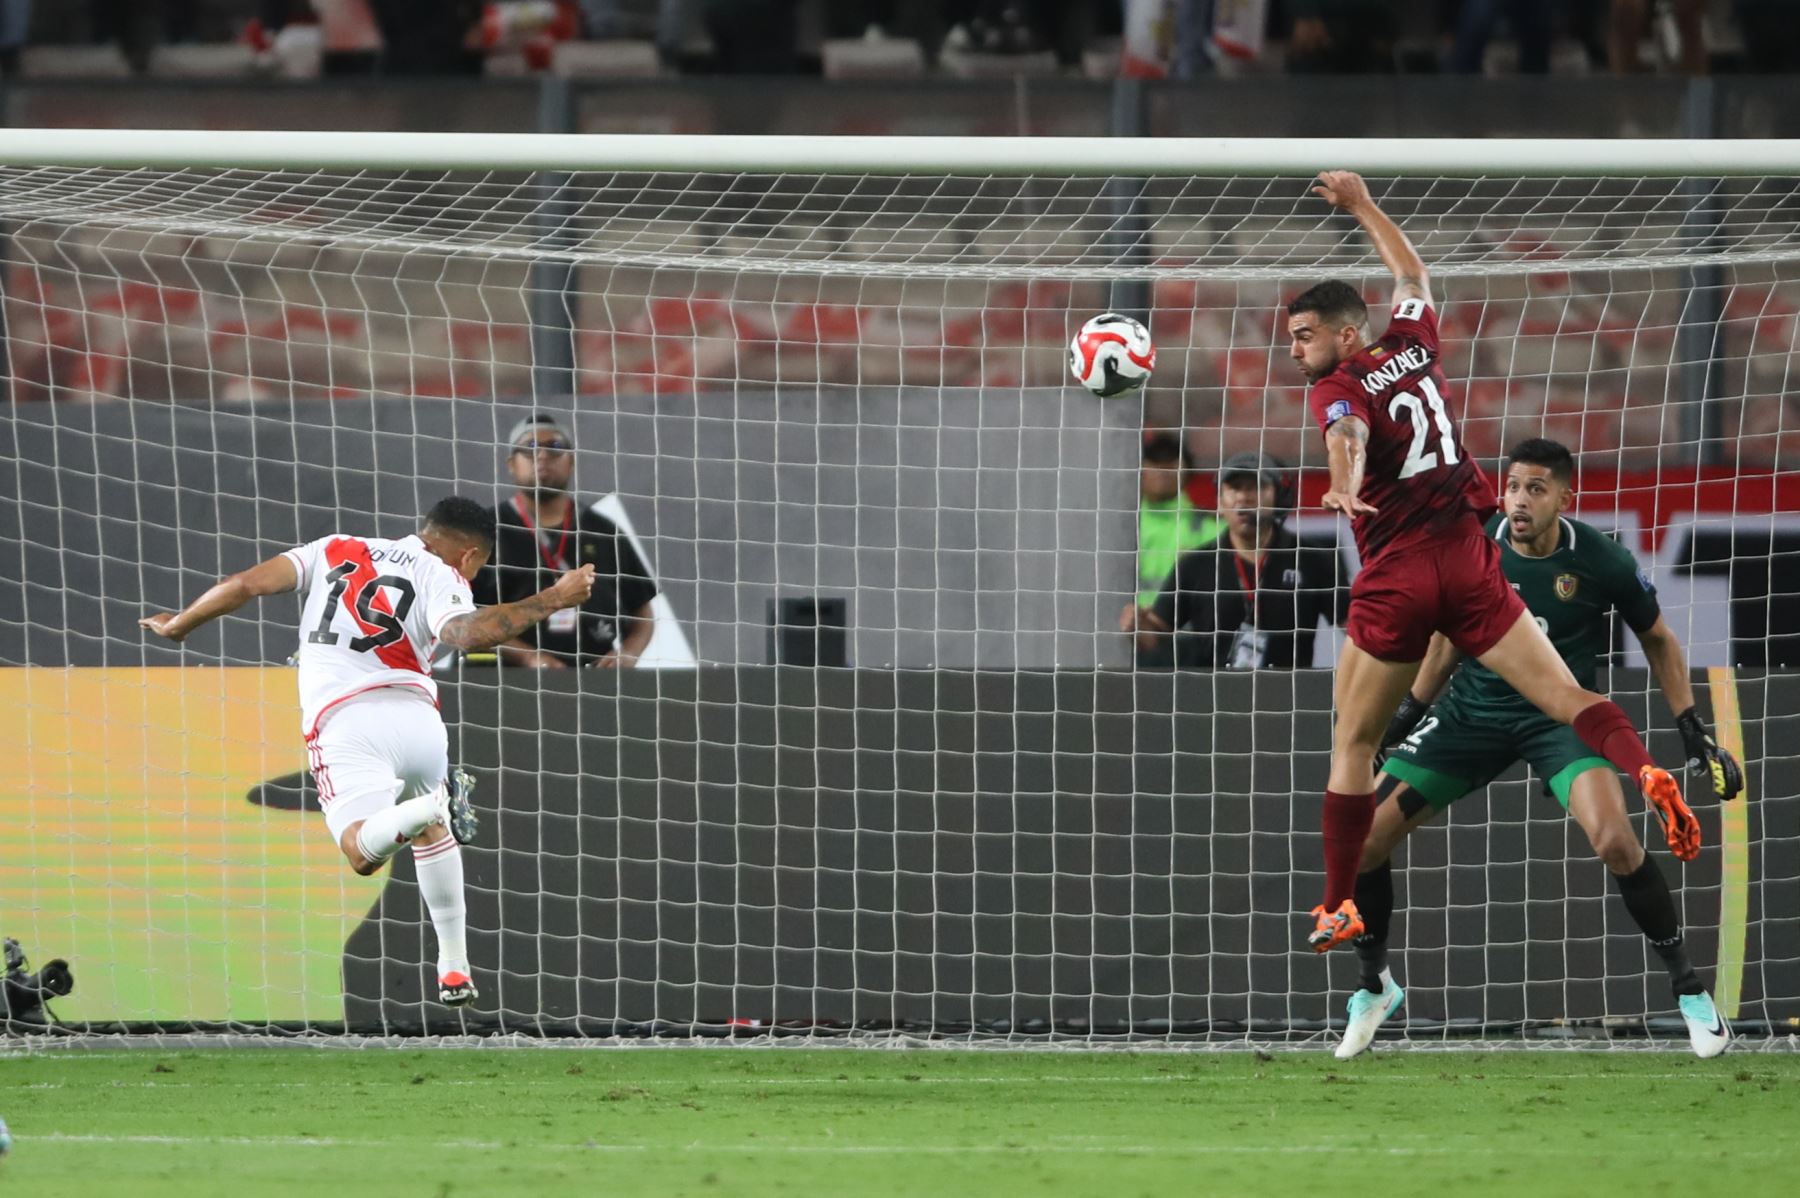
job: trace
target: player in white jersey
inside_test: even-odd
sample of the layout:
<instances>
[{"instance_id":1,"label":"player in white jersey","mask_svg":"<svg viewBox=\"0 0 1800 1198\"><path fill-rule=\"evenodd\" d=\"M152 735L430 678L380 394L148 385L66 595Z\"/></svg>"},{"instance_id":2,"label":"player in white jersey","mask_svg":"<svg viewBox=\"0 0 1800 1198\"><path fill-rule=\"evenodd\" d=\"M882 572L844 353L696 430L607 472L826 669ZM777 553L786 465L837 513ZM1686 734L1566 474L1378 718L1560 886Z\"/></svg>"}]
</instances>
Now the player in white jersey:
<instances>
[{"instance_id":1,"label":"player in white jersey","mask_svg":"<svg viewBox=\"0 0 1800 1198\"><path fill-rule=\"evenodd\" d=\"M159 613L140 620L141 627L178 643L199 627L264 595L299 591L305 594L298 659L305 742L328 827L356 873L373 874L402 847L411 844L421 892L437 934L441 1001L464 1005L477 997L467 958L461 849L477 831L467 775L448 767L447 742L429 662L439 643L463 651L490 648L512 639L556 610L579 606L589 597L595 573L591 564L565 573L551 587L518 602L475 609L468 585L493 552L492 514L471 500L451 497L433 506L420 533L396 541L336 534L292 549L219 582L179 613Z\"/></svg>"}]
</instances>

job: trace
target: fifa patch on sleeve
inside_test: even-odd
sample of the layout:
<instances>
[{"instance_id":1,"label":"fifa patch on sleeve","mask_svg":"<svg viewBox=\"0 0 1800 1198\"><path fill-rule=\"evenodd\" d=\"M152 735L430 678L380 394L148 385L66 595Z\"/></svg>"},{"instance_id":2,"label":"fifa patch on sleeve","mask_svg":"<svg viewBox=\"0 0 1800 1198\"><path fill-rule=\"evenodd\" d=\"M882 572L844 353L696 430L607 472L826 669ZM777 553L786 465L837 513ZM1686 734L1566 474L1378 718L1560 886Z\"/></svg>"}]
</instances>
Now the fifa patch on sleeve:
<instances>
[{"instance_id":1,"label":"fifa patch on sleeve","mask_svg":"<svg viewBox=\"0 0 1800 1198\"><path fill-rule=\"evenodd\" d=\"M1421 320L1426 309L1426 304L1422 299L1410 298L1401 302L1394 310L1393 318L1403 320Z\"/></svg>"},{"instance_id":2,"label":"fifa patch on sleeve","mask_svg":"<svg viewBox=\"0 0 1800 1198\"><path fill-rule=\"evenodd\" d=\"M1636 576L1642 588L1647 592L1654 590L1653 583L1647 569L1641 567L1636 571Z\"/></svg>"},{"instance_id":3,"label":"fifa patch on sleeve","mask_svg":"<svg viewBox=\"0 0 1800 1198\"><path fill-rule=\"evenodd\" d=\"M1329 425L1352 414L1349 401L1340 399L1331 403L1327 408L1325 415L1325 423Z\"/></svg>"}]
</instances>

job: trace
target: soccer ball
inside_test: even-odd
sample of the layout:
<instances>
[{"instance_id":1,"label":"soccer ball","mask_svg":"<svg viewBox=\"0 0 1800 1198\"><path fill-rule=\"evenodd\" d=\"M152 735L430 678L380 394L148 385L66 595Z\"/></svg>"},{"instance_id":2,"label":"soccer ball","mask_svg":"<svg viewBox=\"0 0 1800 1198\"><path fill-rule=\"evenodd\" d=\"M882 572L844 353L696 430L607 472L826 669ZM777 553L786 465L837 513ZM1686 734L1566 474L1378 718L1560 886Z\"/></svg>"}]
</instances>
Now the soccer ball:
<instances>
[{"instance_id":1,"label":"soccer ball","mask_svg":"<svg viewBox=\"0 0 1800 1198\"><path fill-rule=\"evenodd\" d=\"M1081 327L1070 346L1070 369L1076 380L1099 397L1111 398L1136 390L1147 381L1155 365L1155 349L1147 329L1134 318L1115 313L1106 313L1091 318Z\"/></svg>"}]
</instances>

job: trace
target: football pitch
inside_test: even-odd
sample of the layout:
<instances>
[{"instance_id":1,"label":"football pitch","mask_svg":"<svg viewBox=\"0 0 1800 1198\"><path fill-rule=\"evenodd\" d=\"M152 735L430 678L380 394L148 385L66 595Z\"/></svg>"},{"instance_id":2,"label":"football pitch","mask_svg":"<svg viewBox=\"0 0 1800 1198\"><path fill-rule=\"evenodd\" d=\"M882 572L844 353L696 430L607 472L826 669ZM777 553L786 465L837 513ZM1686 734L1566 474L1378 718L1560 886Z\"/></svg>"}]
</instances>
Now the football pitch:
<instances>
[{"instance_id":1,"label":"football pitch","mask_svg":"<svg viewBox=\"0 0 1800 1198\"><path fill-rule=\"evenodd\" d=\"M376 1192L390 1196L1103 1194L1110 1198L1198 1193L1290 1194L1351 1186L1374 1194L1753 1194L1787 1192L1794 1179L1790 1136L1800 1109L1800 1054L1738 1052L1708 1062L1671 1052L1452 1052L1387 1049L1345 1064L1322 1052L1038 1052L723 1047L555 1049L57 1051L0 1060L0 1109L16 1140L0 1171L7 1192L200 1198Z\"/></svg>"}]
</instances>

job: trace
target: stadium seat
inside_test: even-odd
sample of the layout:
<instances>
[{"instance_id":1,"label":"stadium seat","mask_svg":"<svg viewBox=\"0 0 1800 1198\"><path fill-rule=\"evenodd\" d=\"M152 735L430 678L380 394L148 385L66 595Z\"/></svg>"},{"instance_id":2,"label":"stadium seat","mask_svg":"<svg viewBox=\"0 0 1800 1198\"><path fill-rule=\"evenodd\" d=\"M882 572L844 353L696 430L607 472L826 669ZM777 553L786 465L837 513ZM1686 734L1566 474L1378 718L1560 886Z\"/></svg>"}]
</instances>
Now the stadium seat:
<instances>
[{"instance_id":1,"label":"stadium seat","mask_svg":"<svg viewBox=\"0 0 1800 1198\"><path fill-rule=\"evenodd\" d=\"M1122 52L1122 40L1115 38L1097 40L1083 50L1081 64L1083 77L1092 80L1110 80L1116 78L1119 72Z\"/></svg>"},{"instance_id":2,"label":"stadium seat","mask_svg":"<svg viewBox=\"0 0 1800 1198\"><path fill-rule=\"evenodd\" d=\"M872 40L861 38L824 40L821 45L822 72L826 79L880 79L921 77L925 71L925 60L922 45L913 38L883 38Z\"/></svg>"},{"instance_id":3,"label":"stadium seat","mask_svg":"<svg viewBox=\"0 0 1800 1198\"><path fill-rule=\"evenodd\" d=\"M233 78L254 75L258 69L257 53L249 46L240 42L209 44L179 44L158 46L151 52L150 73L155 77L188 79L211 78Z\"/></svg>"},{"instance_id":4,"label":"stadium seat","mask_svg":"<svg viewBox=\"0 0 1800 1198\"><path fill-rule=\"evenodd\" d=\"M943 73L956 78L977 79L1011 78L1017 76L1044 77L1058 75L1059 68L1055 54L1049 51L1021 54L991 54L946 49L939 58Z\"/></svg>"},{"instance_id":5,"label":"stadium seat","mask_svg":"<svg viewBox=\"0 0 1800 1198\"><path fill-rule=\"evenodd\" d=\"M550 71L555 75L568 78L600 78L613 79L658 77L662 72L660 59L653 42L645 40L607 40L603 41L567 41L556 44L552 51Z\"/></svg>"},{"instance_id":6,"label":"stadium seat","mask_svg":"<svg viewBox=\"0 0 1800 1198\"><path fill-rule=\"evenodd\" d=\"M26 46L21 53L21 73L26 78L126 78L131 76L130 67L117 45L60 45Z\"/></svg>"}]
</instances>

